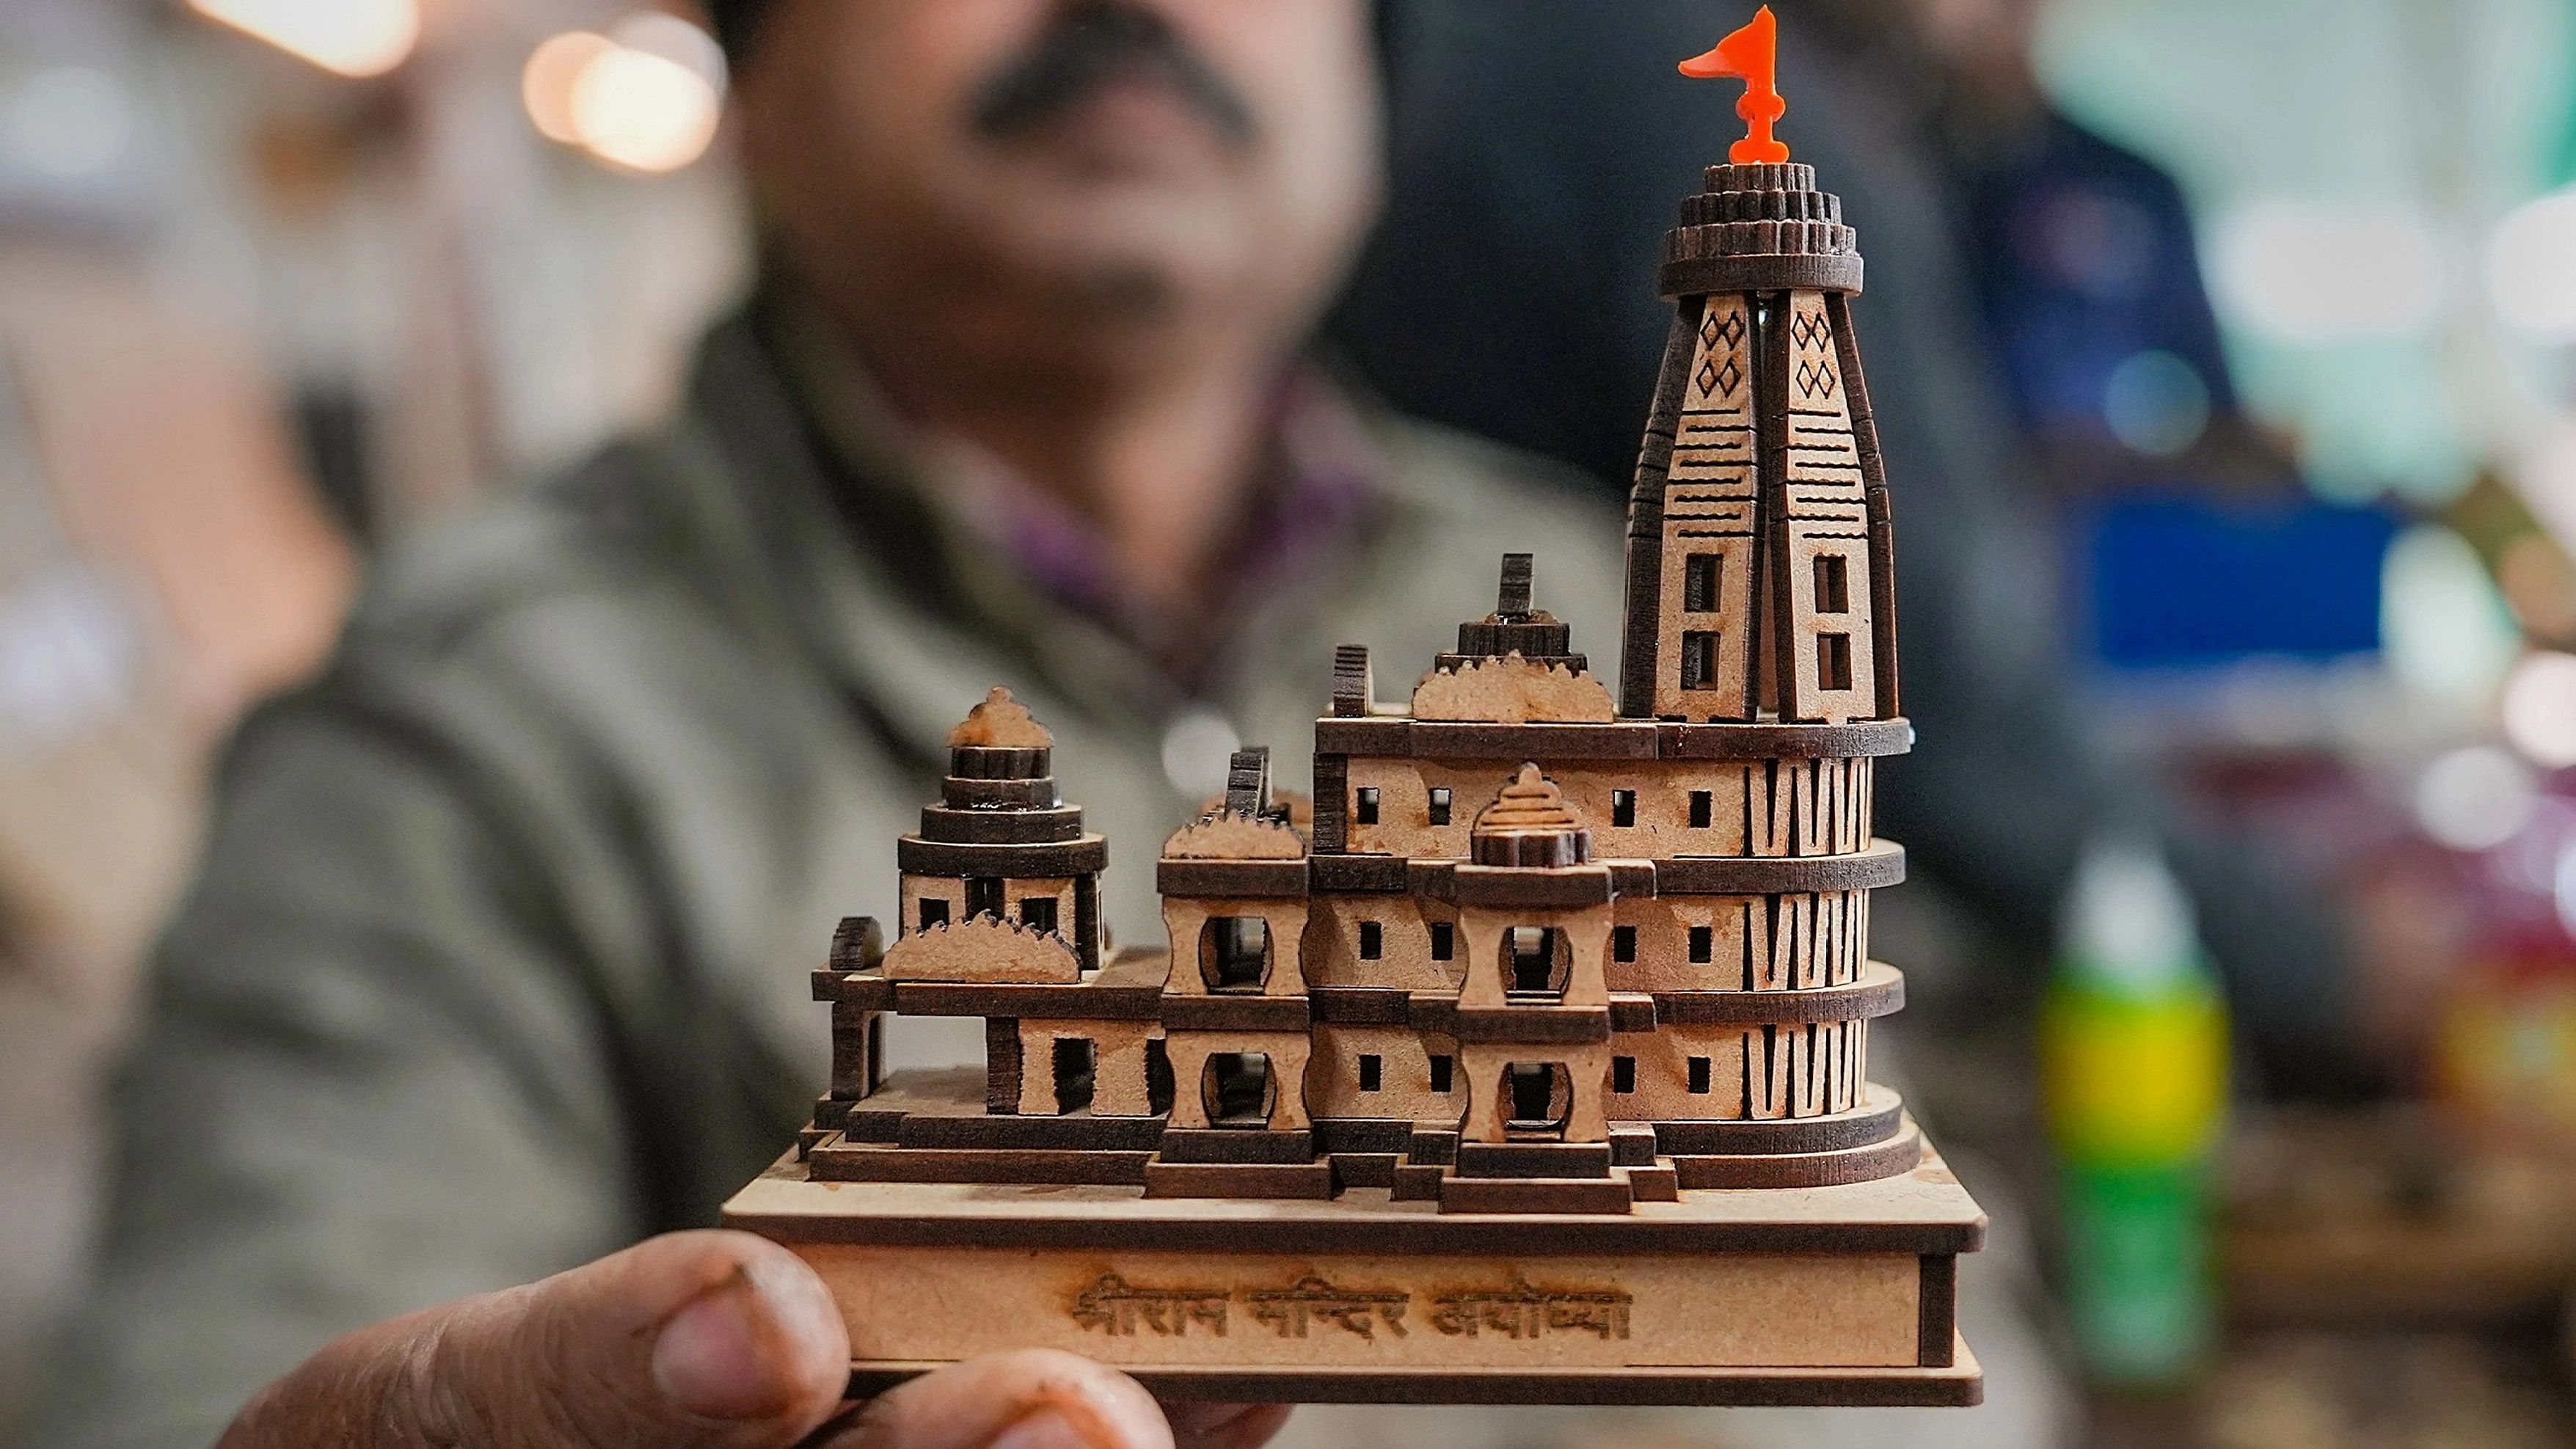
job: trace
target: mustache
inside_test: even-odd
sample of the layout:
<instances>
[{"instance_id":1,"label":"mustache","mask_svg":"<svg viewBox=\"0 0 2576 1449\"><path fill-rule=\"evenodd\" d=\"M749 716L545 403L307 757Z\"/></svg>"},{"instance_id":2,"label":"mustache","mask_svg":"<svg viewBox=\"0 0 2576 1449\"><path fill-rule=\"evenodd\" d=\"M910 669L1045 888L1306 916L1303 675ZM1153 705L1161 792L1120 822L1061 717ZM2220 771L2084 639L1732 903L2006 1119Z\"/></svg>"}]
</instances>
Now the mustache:
<instances>
[{"instance_id":1,"label":"mustache","mask_svg":"<svg viewBox=\"0 0 2576 1449\"><path fill-rule=\"evenodd\" d=\"M1162 84L1204 119L1230 149L1245 149L1259 139L1259 128L1249 101L1159 13L1134 5L1102 0L1064 10L1027 52L1004 67L979 89L971 112L975 132L994 141L1017 140L1042 129L1115 84L1142 79Z\"/></svg>"}]
</instances>

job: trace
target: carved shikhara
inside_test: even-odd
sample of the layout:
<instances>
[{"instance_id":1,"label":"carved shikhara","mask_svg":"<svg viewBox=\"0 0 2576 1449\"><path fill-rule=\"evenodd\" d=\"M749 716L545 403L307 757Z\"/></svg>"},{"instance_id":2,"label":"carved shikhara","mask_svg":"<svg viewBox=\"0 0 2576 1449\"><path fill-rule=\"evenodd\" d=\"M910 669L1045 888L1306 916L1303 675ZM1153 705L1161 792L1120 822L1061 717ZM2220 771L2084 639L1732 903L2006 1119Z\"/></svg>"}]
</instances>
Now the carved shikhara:
<instances>
[{"instance_id":1,"label":"carved shikhara","mask_svg":"<svg viewBox=\"0 0 2576 1449\"><path fill-rule=\"evenodd\" d=\"M1615 693L1536 598L1531 556L1507 555L1493 612L1465 624L1399 707L1377 702L1369 650L1340 648L1316 736L1311 830L1273 799L1267 749L1237 755L1223 800L1161 842L1162 950L1106 952L1098 900L1110 847L1056 791L1052 733L998 688L956 728L939 800L900 841L897 920L845 922L814 991L832 1006L833 1079L794 1155L728 1207L728 1220L787 1242L824 1273L847 1313L862 1386L995 1349L1049 1345L1115 1362L1174 1398L1972 1403L1978 1377L1954 1336L1954 1256L1975 1249L1983 1220L1867 1065L1872 1022L1902 1008L1903 977L1870 956L1870 892L1902 878L1903 853L1872 833L1876 761L1911 747L1898 703L1887 491L1847 302L1860 274L1835 202L1802 166L1714 167L1671 253L1678 316L1631 502L1626 626ZM982 1071L885 1073L887 1020L901 1014L983 1017ZM1775 233L1825 250L1745 250Z\"/></svg>"}]
</instances>

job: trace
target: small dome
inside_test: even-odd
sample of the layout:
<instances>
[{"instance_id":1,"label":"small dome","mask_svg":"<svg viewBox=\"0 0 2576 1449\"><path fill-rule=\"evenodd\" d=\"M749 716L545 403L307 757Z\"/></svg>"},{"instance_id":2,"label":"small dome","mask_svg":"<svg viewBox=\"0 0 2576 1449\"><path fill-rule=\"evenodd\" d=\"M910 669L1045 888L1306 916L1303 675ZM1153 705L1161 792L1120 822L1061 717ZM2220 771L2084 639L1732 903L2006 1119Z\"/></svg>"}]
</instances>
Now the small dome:
<instances>
[{"instance_id":1,"label":"small dome","mask_svg":"<svg viewBox=\"0 0 2576 1449\"><path fill-rule=\"evenodd\" d=\"M1017 702L1007 688L995 687L948 736L950 749L978 748L1050 750L1054 742L1051 732L1037 722L1026 707Z\"/></svg>"},{"instance_id":2,"label":"small dome","mask_svg":"<svg viewBox=\"0 0 2576 1449\"><path fill-rule=\"evenodd\" d=\"M1471 831L1472 854L1477 865L1554 868L1584 864L1590 857L1590 835L1557 786L1534 763L1524 764L1516 778L1477 819Z\"/></svg>"}]
</instances>

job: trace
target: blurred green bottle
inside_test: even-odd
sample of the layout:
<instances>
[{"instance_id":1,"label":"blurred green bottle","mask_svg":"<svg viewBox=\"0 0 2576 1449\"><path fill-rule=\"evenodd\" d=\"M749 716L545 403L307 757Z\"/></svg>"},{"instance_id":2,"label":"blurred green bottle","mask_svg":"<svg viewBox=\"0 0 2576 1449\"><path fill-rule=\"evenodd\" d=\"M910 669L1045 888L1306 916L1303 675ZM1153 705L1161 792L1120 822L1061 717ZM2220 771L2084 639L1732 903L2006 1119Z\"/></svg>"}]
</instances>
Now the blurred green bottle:
<instances>
[{"instance_id":1,"label":"blurred green bottle","mask_svg":"<svg viewBox=\"0 0 2576 1449\"><path fill-rule=\"evenodd\" d=\"M2087 850L2067 899L2061 961L2042 1008L2042 1094L2059 1167L2069 1309L2080 1347L2097 1382L2151 1392L2189 1379L2212 1345L2216 1319L2210 1244L2215 1155L2223 1125L2228 1076L2226 1008L2199 944L2194 910L2157 849L2145 840L2098 839Z\"/></svg>"}]
</instances>

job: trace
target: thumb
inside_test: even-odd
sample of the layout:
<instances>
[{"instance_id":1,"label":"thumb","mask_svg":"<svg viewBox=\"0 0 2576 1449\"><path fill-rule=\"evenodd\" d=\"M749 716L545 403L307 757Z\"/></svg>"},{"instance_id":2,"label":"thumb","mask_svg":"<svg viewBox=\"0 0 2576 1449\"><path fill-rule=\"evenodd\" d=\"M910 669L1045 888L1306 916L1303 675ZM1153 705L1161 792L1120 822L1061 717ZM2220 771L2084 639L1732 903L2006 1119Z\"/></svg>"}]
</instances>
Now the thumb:
<instances>
[{"instance_id":1,"label":"thumb","mask_svg":"<svg viewBox=\"0 0 2576 1449\"><path fill-rule=\"evenodd\" d=\"M847 1386L849 1351L845 1328L823 1284L801 1261L776 1245L742 1234L707 1232L667 1236L529 1287L474 1298L348 1335L260 1394L217 1449L422 1449L460 1444L588 1449L788 1449L830 1417Z\"/></svg>"}]
</instances>

